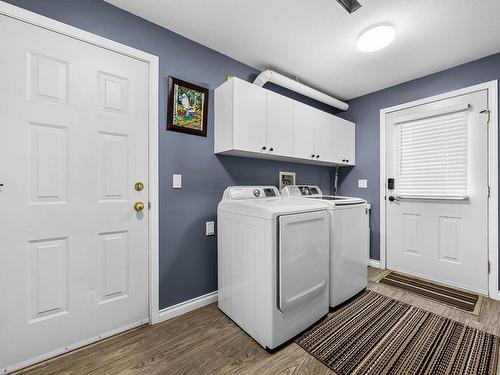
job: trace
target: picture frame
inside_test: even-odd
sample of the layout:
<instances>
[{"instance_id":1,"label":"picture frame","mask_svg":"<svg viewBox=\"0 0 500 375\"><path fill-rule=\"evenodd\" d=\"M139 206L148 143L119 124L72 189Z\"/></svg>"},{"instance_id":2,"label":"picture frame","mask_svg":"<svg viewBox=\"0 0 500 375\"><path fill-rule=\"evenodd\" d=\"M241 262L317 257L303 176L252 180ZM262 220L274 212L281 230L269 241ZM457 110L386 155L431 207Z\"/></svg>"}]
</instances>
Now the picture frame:
<instances>
[{"instance_id":1,"label":"picture frame","mask_svg":"<svg viewBox=\"0 0 500 375\"><path fill-rule=\"evenodd\" d=\"M285 186L292 185L296 185L296 174L297 173L293 172L280 171L279 174L279 190L281 191Z\"/></svg>"},{"instance_id":2,"label":"picture frame","mask_svg":"<svg viewBox=\"0 0 500 375\"><path fill-rule=\"evenodd\" d=\"M208 103L209 89L169 76L167 110L167 130L175 131L195 135L206 137L207 133Z\"/></svg>"}]
</instances>

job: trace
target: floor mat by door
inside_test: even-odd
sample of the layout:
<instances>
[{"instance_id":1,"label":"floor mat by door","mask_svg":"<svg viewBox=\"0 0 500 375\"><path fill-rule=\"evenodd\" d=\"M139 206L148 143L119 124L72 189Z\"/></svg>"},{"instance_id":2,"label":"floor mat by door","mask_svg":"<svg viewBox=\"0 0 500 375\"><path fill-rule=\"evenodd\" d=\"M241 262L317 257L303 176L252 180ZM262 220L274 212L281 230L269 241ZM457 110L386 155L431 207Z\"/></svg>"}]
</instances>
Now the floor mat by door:
<instances>
[{"instance_id":1,"label":"floor mat by door","mask_svg":"<svg viewBox=\"0 0 500 375\"><path fill-rule=\"evenodd\" d=\"M451 287L442 285L429 281L417 278L396 272L392 271L384 271L380 274L375 276L372 281L387 284L423 296L468 312L475 315L479 316L480 310L484 297L480 295Z\"/></svg>"},{"instance_id":2,"label":"floor mat by door","mask_svg":"<svg viewBox=\"0 0 500 375\"><path fill-rule=\"evenodd\" d=\"M374 374L403 374L407 375L422 374L470 375L476 374L489 375L496 374L499 345L498 337L424 310L384 296L372 291L366 291L297 339L296 343L326 365L339 375Z\"/></svg>"}]
</instances>

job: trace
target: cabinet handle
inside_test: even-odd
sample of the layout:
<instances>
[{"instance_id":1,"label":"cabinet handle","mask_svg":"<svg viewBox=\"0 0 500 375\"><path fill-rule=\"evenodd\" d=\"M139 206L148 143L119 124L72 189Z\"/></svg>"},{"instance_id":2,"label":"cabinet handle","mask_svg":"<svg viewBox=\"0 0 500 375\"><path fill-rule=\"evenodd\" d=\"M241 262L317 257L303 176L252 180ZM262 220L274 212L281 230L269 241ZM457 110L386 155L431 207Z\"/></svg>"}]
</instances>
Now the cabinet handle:
<instances>
[{"instance_id":1,"label":"cabinet handle","mask_svg":"<svg viewBox=\"0 0 500 375\"><path fill-rule=\"evenodd\" d=\"M272 146L269 150L271 153L273 151L273 147Z\"/></svg>"},{"instance_id":2,"label":"cabinet handle","mask_svg":"<svg viewBox=\"0 0 500 375\"><path fill-rule=\"evenodd\" d=\"M346 162L349 162L348 158L347 160L346 158Z\"/></svg>"},{"instance_id":3,"label":"cabinet handle","mask_svg":"<svg viewBox=\"0 0 500 375\"><path fill-rule=\"evenodd\" d=\"M315 154L312 154L311 157L314 158L315 156Z\"/></svg>"},{"instance_id":4,"label":"cabinet handle","mask_svg":"<svg viewBox=\"0 0 500 375\"><path fill-rule=\"evenodd\" d=\"M262 150L266 150L266 146L262 146Z\"/></svg>"},{"instance_id":5,"label":"cabinet handle","mask_svg":"<svg viewBox=\"0 0 500 375\"><path fill-rule=\"evenodd\" d=\"M342 159L342 162L346 162L346 160L344 159Z\"/></svg>"},{"instance_id":6,"label":"cabinet handle","mask_svg":"<svg viewBox=\"0 0 500 375\"><path fill-rule=\"evenodd\" d=\"M319 155L317 155L316 158L317 159L321 156Z\"/></svg>"}]
</instances>

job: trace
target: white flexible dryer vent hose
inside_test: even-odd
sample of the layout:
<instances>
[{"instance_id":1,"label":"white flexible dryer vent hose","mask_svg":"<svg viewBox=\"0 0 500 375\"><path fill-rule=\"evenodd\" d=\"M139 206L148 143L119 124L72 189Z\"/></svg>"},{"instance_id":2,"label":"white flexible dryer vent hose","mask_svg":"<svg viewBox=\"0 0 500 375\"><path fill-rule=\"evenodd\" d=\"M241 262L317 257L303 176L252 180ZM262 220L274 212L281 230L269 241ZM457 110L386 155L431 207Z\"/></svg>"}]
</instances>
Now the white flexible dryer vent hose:
<instances>
[{"instance_id":1,"label":"white flexible dryer vent hose","mask_svg":"<svg viewBox=\"0 0 500 375\"><path fill-rule=\"evenodd\" d=\"M345 111L349 108L348 104L315 89L314 89L271 70L265 70L257 76L253 83L259 86L264 86L268 81L308 97L344 111Z\"/></svg>"}]
</instances>

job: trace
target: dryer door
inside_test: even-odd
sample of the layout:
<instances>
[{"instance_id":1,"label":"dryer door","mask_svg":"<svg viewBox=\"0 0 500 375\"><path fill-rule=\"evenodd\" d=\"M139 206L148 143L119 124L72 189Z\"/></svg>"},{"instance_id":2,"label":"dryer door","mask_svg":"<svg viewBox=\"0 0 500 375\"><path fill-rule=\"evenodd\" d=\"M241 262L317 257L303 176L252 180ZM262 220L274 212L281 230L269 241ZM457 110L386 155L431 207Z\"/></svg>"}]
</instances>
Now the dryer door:
<instances>
[{"instance_id":1,"label":"dryer door","mask_svg":"<svg viewBox=\"0 0 500 375\"><path fill-rule=\"evenodd\" d=\"M312 299L325 291L328 287L329 253L329 217L326 211L280 216L279 218L279 250L278 254L279 274L278 278L279 308L284 313Z\"/></svg>"}]
</instances>

